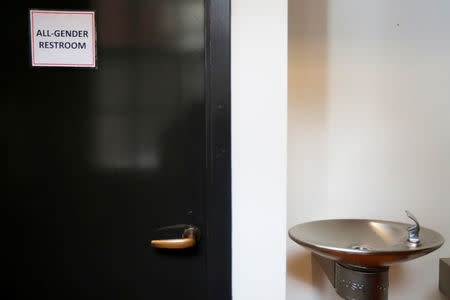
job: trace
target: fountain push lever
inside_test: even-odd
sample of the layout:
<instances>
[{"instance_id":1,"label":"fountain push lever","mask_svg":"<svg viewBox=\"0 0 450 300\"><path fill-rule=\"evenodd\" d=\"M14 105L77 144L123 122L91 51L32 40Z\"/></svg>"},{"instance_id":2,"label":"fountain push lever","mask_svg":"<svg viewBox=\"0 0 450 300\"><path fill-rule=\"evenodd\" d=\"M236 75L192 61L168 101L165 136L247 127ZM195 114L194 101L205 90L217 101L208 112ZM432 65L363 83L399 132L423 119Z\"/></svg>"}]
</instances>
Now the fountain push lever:
<instances>
[{"instance_id":1,"label":"fountain push lever","mask_svg":"<svg viewBox=\"0 0 450 300\"><path fill-rule=\"evenodd\" d=\"M419 244L420 242L419 236L420 226L418 221L412 213L407 210L405 210L407 216L415 222L415 225L413 225L407 228L409 234L408 241L408 242L416 244Z\"/></svg>"}]
</instances>

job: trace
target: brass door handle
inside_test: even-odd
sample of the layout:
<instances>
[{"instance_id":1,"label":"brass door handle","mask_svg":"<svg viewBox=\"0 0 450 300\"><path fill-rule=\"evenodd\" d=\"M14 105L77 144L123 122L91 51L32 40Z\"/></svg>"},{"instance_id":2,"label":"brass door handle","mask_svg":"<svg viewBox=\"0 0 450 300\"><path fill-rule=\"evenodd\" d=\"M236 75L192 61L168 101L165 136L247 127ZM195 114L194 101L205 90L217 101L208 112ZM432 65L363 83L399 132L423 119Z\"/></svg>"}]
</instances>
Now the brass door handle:
<instances>
[{"instance_id":1,"label":"brass door handle","mask_svg":"<svg viewBox=\"0 0 450 300\"><path fill-rule=\"evenodd\" d=\"M188 227L184 232L182 238L177 239L151 240L151 246L155 248L168 249L182 249L191 248L195 246L199 240L200 234L198 228L194 227Z\"/></svg>"}]
</instances>

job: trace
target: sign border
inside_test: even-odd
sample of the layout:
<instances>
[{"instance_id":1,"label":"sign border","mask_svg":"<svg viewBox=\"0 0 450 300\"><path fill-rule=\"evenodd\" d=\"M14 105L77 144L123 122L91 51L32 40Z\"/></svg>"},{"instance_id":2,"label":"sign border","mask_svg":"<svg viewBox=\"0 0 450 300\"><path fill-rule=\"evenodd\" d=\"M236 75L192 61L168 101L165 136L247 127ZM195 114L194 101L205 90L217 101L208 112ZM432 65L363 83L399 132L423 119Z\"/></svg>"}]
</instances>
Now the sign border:
<instances>
[{"instance_id":1,"label":"sign border","mask_svg":"<svg viewBox=\"0 0 450 300\"><path fill-rule=\"evenodd\" d=\"M30 38L31 62L31 67L61 67L84 68L90 68L97 69L97 49L96 39L97 31L95 26L96 24L96 10L51 10L33 9L29 9L29 20L30 24L29 29L31 40ZM35 63L34 26L34 13L48 14L73 14L77 15L81 14L86 15L90 15L92 19L92 58L93 59L92 63L86 64L75 64L53 63Z\"/></svg>"}]
</instances>

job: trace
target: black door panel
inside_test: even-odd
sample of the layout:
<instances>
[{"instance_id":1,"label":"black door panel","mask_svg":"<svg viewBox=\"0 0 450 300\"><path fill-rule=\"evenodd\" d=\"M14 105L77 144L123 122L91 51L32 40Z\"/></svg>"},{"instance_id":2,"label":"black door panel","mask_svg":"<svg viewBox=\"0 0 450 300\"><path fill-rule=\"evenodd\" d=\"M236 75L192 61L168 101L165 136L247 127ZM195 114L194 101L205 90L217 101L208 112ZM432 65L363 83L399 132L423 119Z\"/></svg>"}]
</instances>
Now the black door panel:
<instances>
[{"instance_id":1,"label":"black door panel","mask_svg":"<svg viewBox=\"0 0 450 300\"><path fill-rule=\"evenodd\" d=\"M222 285L224 299L229 297L229 273L218 276L227 279L219 284L216 278L220 268L208 265L206 252L213 227L208 227L208 215L217 198L207 200L214 185L224 184L225 196L229 197L229 166L225 164L224 183L210 178L216 150L211 144L211 106L208 101L209 76L208 49L204 46L209 31L205 26L208 5L203 0L140 0L74 1L33 1L18 4L13 16L15 61L13 76L8 80L6 118L7 140L7 195L8 253L6 291L11 299L207 299L211 292L211 278L213 286ZM29 8L65 10L96 10L98 68L94 69L30 67L28 13ZM148 247L152 238L179 233L156 232L158 228L176 224L193 224L202 230L201 242L193 249L165 251ZM229 236L224 235L224 258L229 257Z\"/></svg>"}]
</instances>

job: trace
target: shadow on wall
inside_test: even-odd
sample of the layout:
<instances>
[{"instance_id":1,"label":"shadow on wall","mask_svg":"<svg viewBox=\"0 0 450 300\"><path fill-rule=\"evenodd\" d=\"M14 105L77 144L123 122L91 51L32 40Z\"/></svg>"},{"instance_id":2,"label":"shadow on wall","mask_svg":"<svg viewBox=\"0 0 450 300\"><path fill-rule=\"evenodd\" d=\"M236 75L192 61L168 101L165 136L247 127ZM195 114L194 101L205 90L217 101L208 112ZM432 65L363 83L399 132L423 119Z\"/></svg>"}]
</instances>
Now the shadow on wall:
<instances>
[{"instance_id":1,"label":"shadow on wall","mask_svg":"<svg viewBox=\"0 0 450 300\"><path fill-rule=\"evenodd\" d=\"M290 0L288 10L289 15L288 26L288 131L288 204L289 208L287 212L288 227L308 220L297 212L305 211L312 212L325 209L313 204L326 198L326 190L317 186L318 182L326 183L327 177L327 109L328 79L328 0ZM288 243L288 249L292 247Z\"/></svg>"},{"instance_id":2,"label":"shadow on wall","mask_svg":"<svg viewBox=\"0 0 450 300\"><path fill-rule=\"evenodd\" d=\"M328 39L327 16L328 0L304 0L300 1L289 1L289 23L288 72L288 104L291 124L295 126L299 122L314 122L314 124L305 124L314 131L318 128L326 128L326 124L328 64L328 47L327 43ZM297 141L293 137L290 142Z\"/></svg>"},{"instance_id":3,"label":"shadow on wall","mask_svg":"<svg viewBox=\"0 0 450 300\"><path fill-rule=\"evenodd\" d=\"M303 282L307 284L312 284L311 275L312 268L311 263L311 254L308 252L303 252L291 255L287 257L287 267L286 271L288 276L298 281Z\"/></svg>"},{"instance_id":4,"label":"shadow on wall","mask_svg":"<svg viewBox=\"0 0 450 300\"><path fill-rule=\"evenodd\" d=\"M288 163L288 209L287 214L288 228L296 224L309 220L297 212L327 208L319 208L311 205L321 199L325 199L325 189L319 189L314 184L318 182L326 182L327 103L328 75L328 0L288 0L288 7ZM313 286L313 272L310 252L288 239L287 244L287 276L301 289ZM288 286L286 291L288 300L303 298L316 299L311 295L300 295ZM314 285L314 289L320 289Z\"/></svg>"}]
</instances>

